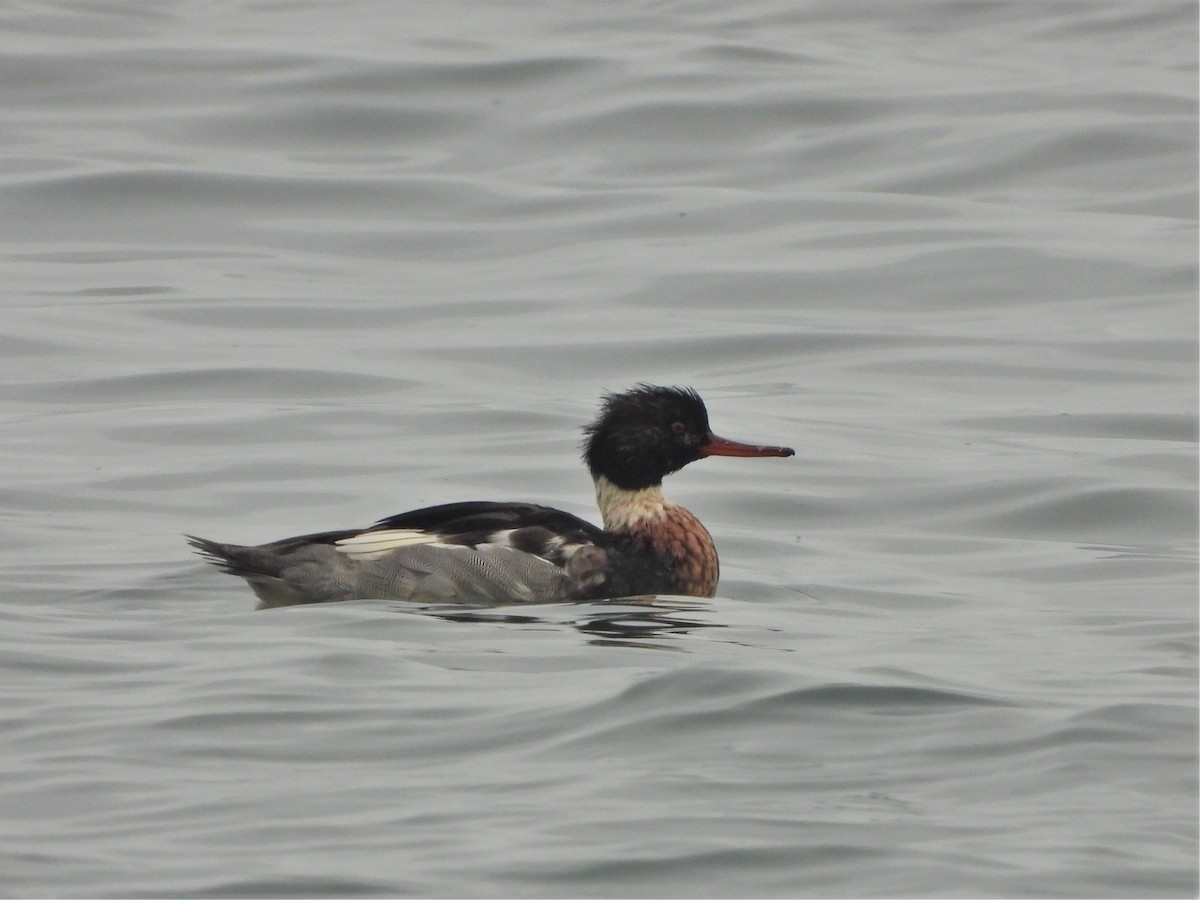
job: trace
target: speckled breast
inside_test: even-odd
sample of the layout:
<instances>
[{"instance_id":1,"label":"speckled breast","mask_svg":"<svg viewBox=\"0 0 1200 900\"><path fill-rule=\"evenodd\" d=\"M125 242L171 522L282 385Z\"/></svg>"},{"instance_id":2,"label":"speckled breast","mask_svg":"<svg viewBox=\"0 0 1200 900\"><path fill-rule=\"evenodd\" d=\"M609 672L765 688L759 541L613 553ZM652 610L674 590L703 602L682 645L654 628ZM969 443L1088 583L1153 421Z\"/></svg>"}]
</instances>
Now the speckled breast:
<instances>
[{"instance_id":1,"label":"speckled breast","mask_svg":"<svg viewBox=\"0 0 1200 900\"><path fill-rule=\"evenodd\" d=\"M710 597L715 594L719 573L718 556L711 535L696 516L683 507L671 506L658 519L645 521L637 536L648 545L653 553L673 576L675 584L667 589L686 595Z\"/></svg>"}]
</instances>

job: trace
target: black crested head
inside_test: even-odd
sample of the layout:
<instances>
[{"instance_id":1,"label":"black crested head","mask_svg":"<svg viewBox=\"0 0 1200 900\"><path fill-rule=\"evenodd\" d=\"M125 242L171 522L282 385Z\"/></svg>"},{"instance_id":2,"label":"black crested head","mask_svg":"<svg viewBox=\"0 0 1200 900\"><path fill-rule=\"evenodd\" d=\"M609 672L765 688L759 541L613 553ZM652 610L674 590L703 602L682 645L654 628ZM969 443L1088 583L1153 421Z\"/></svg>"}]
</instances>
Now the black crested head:
<instances>
[{"instance_id":1,"label":"black crested head","mask_svg":"<svg viewBox=\"0 0 1200 900\"><path fill-rule=\"evenodd\" d=\"M699 395L690 388L654 386L642 383L625 392L606 394L595 422L585 428L584 460L594 478L602 476L621 489L634 490L660 485L663 478L705 455L703 448L712 438L705 406Z\"/></svg>"}]
</instances>

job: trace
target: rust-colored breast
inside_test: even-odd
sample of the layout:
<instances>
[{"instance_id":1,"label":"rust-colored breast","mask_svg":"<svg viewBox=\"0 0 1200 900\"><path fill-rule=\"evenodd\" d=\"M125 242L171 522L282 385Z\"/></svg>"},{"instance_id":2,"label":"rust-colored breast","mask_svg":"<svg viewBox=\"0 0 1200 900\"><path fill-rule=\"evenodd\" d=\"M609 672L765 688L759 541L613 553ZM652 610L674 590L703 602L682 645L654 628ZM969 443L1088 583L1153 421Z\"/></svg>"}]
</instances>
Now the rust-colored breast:
<instances>
[{"instance_id":1,"label":"rust-colored breast","mask_svg":"<svg viewBox=\"0 0 1200 900\"><path fill-rule=\"evenodd\" d=\"M642 536L661 560L675 575L677 583L675 590L684 595L710 597L715 594L719 573L718 557L711 535L696 516L683 507L673 506L667 509L662 517L647 523Z\"/></svg>"}]
</instances>

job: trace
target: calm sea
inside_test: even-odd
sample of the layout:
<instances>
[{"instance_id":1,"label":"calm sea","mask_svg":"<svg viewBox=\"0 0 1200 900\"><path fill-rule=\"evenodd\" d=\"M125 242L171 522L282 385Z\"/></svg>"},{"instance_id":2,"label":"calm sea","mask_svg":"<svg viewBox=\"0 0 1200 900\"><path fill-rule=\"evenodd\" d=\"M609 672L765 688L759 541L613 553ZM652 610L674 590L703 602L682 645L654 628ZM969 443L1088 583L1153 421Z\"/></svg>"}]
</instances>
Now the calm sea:
<instances>
[{"instance_id":1,"label":"calm sea","mask_svg":"<svg viewBox=\"0 0 1200 900\"><path fill-rule=\"evenodd\" d=\"M8 4L0 14L0 454L0 893L9 897L1197 896L1197 5L1193 2L780 2L242 2L81 0ZM640 381L692 385L704 395L719 434L797 447L794 460L704 460L669 480L668 493L707 522L723 555L718 597L479 609L366 602L257 612L249 590L190 555L182 531L245 544L371 521L419 505L467 499L526 499L596 517L577 445L601 393Z\"/></svg>"}]
</instances>

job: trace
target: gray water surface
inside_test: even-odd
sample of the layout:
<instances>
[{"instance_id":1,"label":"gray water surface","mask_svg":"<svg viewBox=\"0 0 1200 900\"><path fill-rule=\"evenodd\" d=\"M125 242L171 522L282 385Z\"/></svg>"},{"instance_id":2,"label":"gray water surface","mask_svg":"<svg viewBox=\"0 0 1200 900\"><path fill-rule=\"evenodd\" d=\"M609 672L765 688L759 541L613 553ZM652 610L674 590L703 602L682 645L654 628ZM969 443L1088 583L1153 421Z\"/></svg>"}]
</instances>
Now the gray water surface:
<instances>
[{"instance_id":1,"label":"gray water surface","mask_svg":"<svg viewBox=\"0 0 1200 900\"><path fill-rule=\"evenodd\" d=\"M0 303L0 681L0 893L10 896L1196 896L1197 890L1197 9L1195 3L470 3L181 3L25 3L0 12L0 241L5 287ZM481 609L362 602L257 612L247 587L188 554L181 532L246 543L368 523L411 507L464 499L526 499L597 517L577 444L601 393L640 381L692 385L705 396L718 434L797 447L794 460L703 460L668 480L666 492L705 520L722 552L719 596Z\"/></svg>"}]
</instances>

